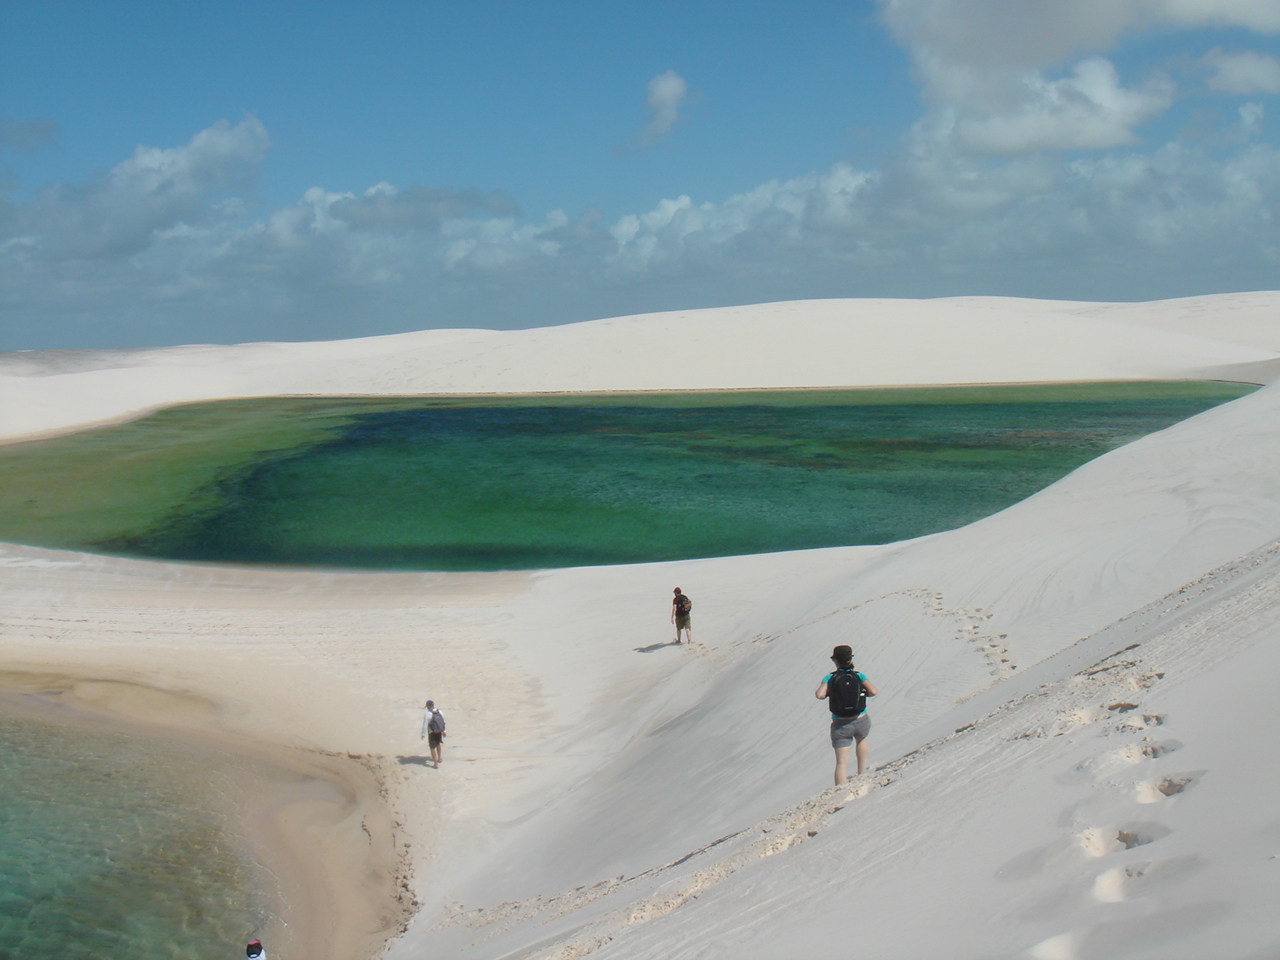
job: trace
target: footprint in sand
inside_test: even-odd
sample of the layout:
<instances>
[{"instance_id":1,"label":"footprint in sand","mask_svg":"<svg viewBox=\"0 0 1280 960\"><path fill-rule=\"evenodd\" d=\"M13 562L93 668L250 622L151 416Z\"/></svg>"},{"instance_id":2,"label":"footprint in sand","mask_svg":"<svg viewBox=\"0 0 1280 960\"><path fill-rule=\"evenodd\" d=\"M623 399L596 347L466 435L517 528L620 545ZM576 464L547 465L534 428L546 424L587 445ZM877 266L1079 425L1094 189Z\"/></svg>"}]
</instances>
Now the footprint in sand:
<instances>
[{"instance_id":1,"label":"footprint in sand","mask_svg":"<svg viewBox=\"0 0 1280 960\"><path fill-rule=\"evenodd\" d=\"M1177 739L1168 739L1159 741L1145 741L1138 746L1143 759L1156 759L1181 749L1185 746Z\"/></svg>"},{"instance_id":2,"label":"footprint in sand","mask_svg":"<svg viewBox=\"0 0 1280 960\"><path fill-rule=\"evenodd\" d=\"M1165 943L1174 943L1196 932L1213 927L1221 927L1233 911L1229 904L1218 902L1184 905L1123 919L1106 921L1048 938L1033 945L1018 956L1032 960L1113 960L1118 957L1167 955L1151 950Z\"/></svg>"},{"instance_id":3,"label":"footprint in sand","mask_svg":"<svg viewBox=\"0 0 1280 960\"><path fill-rule=\"evenodd\" d=\"M1197 855L1186 855L1155 861L1138 861L1106 870L1095 879L1091 893L1096 900L1105 903L1118 903L1144 896L1166 886L1180 881L1203 868L1205 860Z\"/></svg>"},{"instance_id":4,"label":"footprint in sand","mask_svg":"<svg viewBox=\"0 0 1280 960\"><path fill-rule=\"evenodd\" d=\"M1135 785L1137 803L1144 804L1158 803L1179 794L1195 786L1207 771L1199 770L1174 774L1141 782Z\"/></svg>"},{"instance_id":5,"label":"footprint in sand","mask_svg":"<svg viewBox=\"0 0 1280 960\"><path fill-rule=\"evenodd\" d=\"M1023 881L1050 870L1068 868L1080 863L1081 852L1087 857L1100 858L1157 842L1172 833L1172 828L1154 821L1132 821L1113 827L1087 829L1073 837L1064 837L1053 843L1032 849L1003 864L995 873L997 879L1011 881ZM1094 895L1100 899L1099 890L1113 896L1127 884L1131 887L1133 878L1124 879L1123 871L1140 865L1127 864L1102 874L1108 879L1095 878Z\"/></svg>"},{"instance_id":6,"label":"footprint in sand","mask_svg":"<svg viewBox=\"0 0 1280 960\"><path fill-rule=\"evenodd\" d=\"M1181 749L1183 745L1179 740L1167 739L1159 741L1145 740L1127 745L1081 762L1066 773L1056 778L1058 783L1068 786L1101 781L1122 771L1130 766L1161 757Z\"/></svg>"},{"instance_id":7,"label":"footprint in sand","mask_svg":"<svg viewBox=\"0 0 1280 960\"><path fill-rule=\"evenodd\" d=\"M1080 845L1087 853L1094 857L1101 857L1123 850L1131 849L1158 841L1171 833L1171 828L1159 823L1148 821L1140 821L1125 824L1115 828L1092 828L1081 833L1077 838Z\"/></svg>"},{"instance_id":8,"label":"footprint in sand","mask_svg":"<svg viewBox=\"0 0 1280 960\"><path fill-rule=\"evenodd\" d=\"M1164 716L1157 714L1140 714L1126 717L1116 728L1117 732L1139 732L1154 727L1161 726L1164 722Z\"/></svg>"}]
</instances>

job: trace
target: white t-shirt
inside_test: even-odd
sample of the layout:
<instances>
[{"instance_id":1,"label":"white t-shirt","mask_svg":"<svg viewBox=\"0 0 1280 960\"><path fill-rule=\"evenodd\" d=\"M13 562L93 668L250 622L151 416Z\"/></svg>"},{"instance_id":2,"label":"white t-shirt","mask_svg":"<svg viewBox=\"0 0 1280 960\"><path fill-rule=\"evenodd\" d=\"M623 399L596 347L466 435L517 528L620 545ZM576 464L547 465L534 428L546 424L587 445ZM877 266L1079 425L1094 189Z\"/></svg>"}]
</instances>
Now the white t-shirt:
<instances>
[{"instance_id":1,"label":"white t-shirt","mask_svg":"<svg viewBox=\"0 0 1280 960\"><path fill-rule=\"evenodd\" d=\"M427 708L424 713L422 732L422 737L425 738L430 731L430 725L433 717L439 716L440 720L440 725L443 732L444 722L444 718L438 708Z\"/></svg>"}]
</instances>

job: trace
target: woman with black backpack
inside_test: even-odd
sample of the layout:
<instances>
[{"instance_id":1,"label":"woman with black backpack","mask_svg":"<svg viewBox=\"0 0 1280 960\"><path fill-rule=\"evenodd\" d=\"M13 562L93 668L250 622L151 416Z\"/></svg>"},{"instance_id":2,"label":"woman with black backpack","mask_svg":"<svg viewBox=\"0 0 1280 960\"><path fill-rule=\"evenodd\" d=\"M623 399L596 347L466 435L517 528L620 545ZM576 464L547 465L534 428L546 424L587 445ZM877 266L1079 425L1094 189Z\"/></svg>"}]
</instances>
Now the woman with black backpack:
<instances>
[{"instance_id":1,"label":"woman with black backpack","mask_svg":"<svg viewBox=\"0 0 1280 960\"><path fill-rule=\"evenodd\" d=\"M815 692L816 699L828 699L832 717L831 740L836 755L835 784L840 785L846 781L850 747L856 741L857 774L865 773L868 751L867 737L870 729L870 719L866 712L866 698L876 696L879 692L863 673L854 670L852 650L848 645L837 645L831 656L837 669L825 676Z\"/></svg>"}]
</instances>

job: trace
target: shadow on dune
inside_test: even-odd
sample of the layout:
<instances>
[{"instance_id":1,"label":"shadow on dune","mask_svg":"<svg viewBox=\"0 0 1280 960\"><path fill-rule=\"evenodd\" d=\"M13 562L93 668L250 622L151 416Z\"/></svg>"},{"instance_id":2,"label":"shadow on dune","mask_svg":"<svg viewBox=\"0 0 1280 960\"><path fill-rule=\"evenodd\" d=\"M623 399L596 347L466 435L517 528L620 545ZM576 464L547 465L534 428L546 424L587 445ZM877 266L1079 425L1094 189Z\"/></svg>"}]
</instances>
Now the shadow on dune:
<instances>
[{"instance_id":1,"label":"shadow on dune","mask_svg":"<svg viewBox=\"0 0 1280 960\"><path fill-rule=\"evenodd\" d=\"M650 653L668 647L680 645L678 642L673 640L668 642L653 644L643 647L633 648L634 652L641 653Z\"/></svg>"},{"instance_id":2,"label":"shadow on dune","mask_svg":"<svg viewBox=\"0 0 1280 960\"><path fill-rule=\"evenodd\" d=\"M416 764L424 767L429 766L432 762L430 756L398 756L397 759L401 765L411 765Z\"/></svg>"}]
</instances>

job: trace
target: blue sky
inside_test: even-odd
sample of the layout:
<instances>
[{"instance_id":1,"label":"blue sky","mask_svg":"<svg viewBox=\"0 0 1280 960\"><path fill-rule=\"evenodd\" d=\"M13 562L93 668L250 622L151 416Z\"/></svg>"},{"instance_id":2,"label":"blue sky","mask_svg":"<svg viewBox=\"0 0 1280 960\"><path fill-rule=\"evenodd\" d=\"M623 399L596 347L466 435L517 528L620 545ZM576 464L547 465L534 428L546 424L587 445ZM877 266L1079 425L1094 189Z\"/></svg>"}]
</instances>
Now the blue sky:
<instances>
[{"instance_id":1,"label":"blue sky","mask_svg":"<svg viewBox=\"0 0 1280 960\"><path fill-rule=\"evenodd\" d=\"M0 350L319 339L448 326L518 327L645 311L811 297L1005 295L1126 301L1279 286L1280 157L1272 114L1280 107L1280 0L884 0L880 2L379 2L27 2L0 10Z\"/></svg>"}]
</instances>

